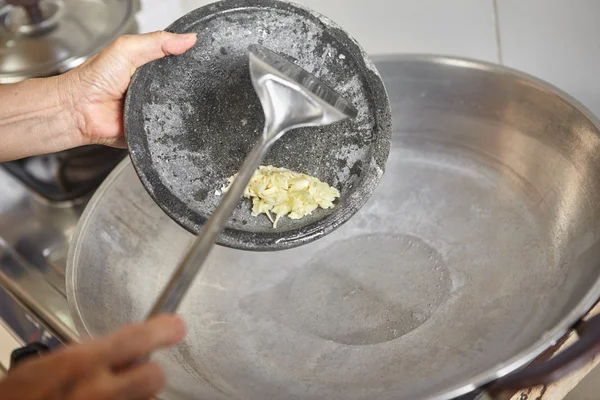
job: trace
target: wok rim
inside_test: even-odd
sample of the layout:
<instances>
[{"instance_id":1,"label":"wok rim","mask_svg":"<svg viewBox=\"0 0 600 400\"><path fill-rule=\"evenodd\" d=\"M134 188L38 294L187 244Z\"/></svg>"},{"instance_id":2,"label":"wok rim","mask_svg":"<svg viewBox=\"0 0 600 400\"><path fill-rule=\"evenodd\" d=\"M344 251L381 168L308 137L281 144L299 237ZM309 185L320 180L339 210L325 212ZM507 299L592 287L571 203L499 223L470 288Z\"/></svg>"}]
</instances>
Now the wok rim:
<instances>
[{"instance_id":1,"label":"wok rim","mask_svg":"<svg viewBox=\"0 0 600 400\"><path fill-rule=\"evenodd\" d=\"M498 379L506 376L529 363L560 340L579 321L591 310L600 298L600 274L591 288L571 311L562 318L560 322L524 350L491 368L472 377L437 391L425 392L417 399L440 400L449 400L473 392ZM522 79L551 94L557 96L580 112L596 129L595 135L600 137L600 120L586 106L563 90L537 77L507 66L472 58L433 54L372 54L371 59L375 64L387 62L418 61L436 64L442 64L506 75ZM131 161L128 156L118 164L95 192L85 209L76 227L68 253L66 271L66 287L69 310L79 334L92 337L80 311L75 293L77 273L75 263L79 255L81 246L80 238L86 227L93 209L108 187L116 180Z\"/></svg>"}]
</instances>

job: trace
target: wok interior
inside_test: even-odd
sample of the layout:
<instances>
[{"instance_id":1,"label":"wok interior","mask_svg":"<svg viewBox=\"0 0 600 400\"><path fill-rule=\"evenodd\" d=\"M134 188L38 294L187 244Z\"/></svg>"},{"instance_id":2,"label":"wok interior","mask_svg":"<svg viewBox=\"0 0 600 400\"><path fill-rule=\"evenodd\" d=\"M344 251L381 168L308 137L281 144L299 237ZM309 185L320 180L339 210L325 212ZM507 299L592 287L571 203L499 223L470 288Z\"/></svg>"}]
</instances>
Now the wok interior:
<instances>
[{"instance_id":1,"label":"wok interior","mask_svg":"<svg viewBox=\"0 0 600 400\"><path fill-rule=\"evenodd\" d=\"M179 311L189 326L185 343L155 356L167 369L169 384L165 399L416 399L431 396L465 383L527 350L563 320L591 289L597 280L600 254L597 229L599 194L599 140L596 128L583 114L547 88L516 75L459 60L405 57L381 60L377 64L389 92L394 118L393 147L382 184L361 211L337 231L315 242L295 249L268 253L246 252L216 247L202 275L196 281ZM73 243L69 267L69 300L82 329L93 335L105 333L121 325L144 317L192 237L156 207L144 190L128 162L111 177L90 204Z\"/></svg>"}]
</instances>

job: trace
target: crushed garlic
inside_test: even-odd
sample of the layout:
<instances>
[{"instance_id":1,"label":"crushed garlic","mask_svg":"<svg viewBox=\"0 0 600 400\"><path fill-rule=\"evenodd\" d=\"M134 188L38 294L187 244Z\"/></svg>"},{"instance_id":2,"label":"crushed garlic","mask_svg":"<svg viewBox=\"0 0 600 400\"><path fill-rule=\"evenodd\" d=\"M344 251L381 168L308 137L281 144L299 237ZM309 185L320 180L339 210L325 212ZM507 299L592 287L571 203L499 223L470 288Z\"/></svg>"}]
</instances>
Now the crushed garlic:
<instances>
[{"instance_id":1,"label":"crushed garlic","mask_svg":"<svg viewBox=\"0 0 600 400\"><path fill-rule=\"evenodd\" d=\"M291 219L299 219L310 214L318 207L325 209L334 207L333 201L340 196L339 191L316 178L305 174L294 172L284 168L279 168L270 166L260 166L253 176L244 193L244 197L252 199L252 215L257 216L262 213L266 214L275 229L280 218L287 215ZM237 174L230 177L227 185L222 188L223 193L227 191ZM275 219L271 214L275 214Z\"/></svg>"}]
</instances>

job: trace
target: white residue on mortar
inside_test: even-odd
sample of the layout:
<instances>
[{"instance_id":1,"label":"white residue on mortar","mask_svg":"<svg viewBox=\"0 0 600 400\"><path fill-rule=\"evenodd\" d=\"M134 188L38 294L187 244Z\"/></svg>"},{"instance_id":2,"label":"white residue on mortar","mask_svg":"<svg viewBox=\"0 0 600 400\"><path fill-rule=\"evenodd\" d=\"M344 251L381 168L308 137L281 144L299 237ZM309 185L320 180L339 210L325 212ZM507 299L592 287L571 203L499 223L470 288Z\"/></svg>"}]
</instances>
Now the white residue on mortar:
<instances>
[{"instance_id":1,"label":"white residue on mortar","mask_svg":"<svg viewBox=\"0 0 600 400\"><path fill-rule=\"evenodd\" d=\"M368 128L373 121L369 121L370 114L368 106L368 102L364 99L364 91L363 84L359 76L355 75L348 81L339 86L337 89L344 97L354 100L354 106L359 113L355 119L357 122L357 128L360 129Z\"/></svg>"},{"instance_id":2,"label":"white residue on mortar","mask_svg":"<svg viewBox=\"0 0 600 400\"><path fill-rule=\"evenodd\" d=\"M215 195L214 190L207 186L206 182L212 182L216 175L213 166L215 164L209 151L203 150L194 151L180 150L176 161L163 163L157 169L161 181L178 197L187 203L194 204L199 208L205 209L204 205L208 204L211 210L218 205L218 199ZM194 197L199 189L207 189L207 195L206 199L199 201Z\"/></svg>"},{"instance_id":3,"label":"white residue on mortar","mask_svg":"<svg viewBox=\"0 0 600 400\"><path fill-rule=\"evenodd\" d=\"M322 55L321 56L323 59L335 57L338 52L337 49L336 49L328 43L325 47Z\"/></svg>"},{"instance_id":4,"label":"white residue on mortar","mask_svg":"<svg viewBox=\"0 0 600 400\"><path fill-rule=\"evenodd\" d=\"M182 111L179 105L170 101L165 104L146 104L143 109L143 115L146 122L149 145L165 136L172 136L177 135L183 132L183 124Z\"/></svg>"},{"instance_id":5,"label":"white residue on mortar","mask_svg":"<svg viewBox=\"0 0 600 400\"><path fill-rule=\"evenodd\" d=\"M364 159L364 155L365 149L360 147L355 144L351 144L343 146L335 153L335 157L338 159L347 161L347 165L337 171L336 176L336 181L333 185L344 184L350 178L351 174L351 169L353 168L357 161Z\"/></svg>"},{"instance_id":6,"label":"white residue on mortar","mask_svg":"<svg viewBox=\"0 0 600 400\"><path fill-rule=\"evenodd\" d=\"M199 182L200 178L205 181L210 181L217 175L212 167L215 163L211 161L212 156L208 150L188 151L177 147L177 159L170 159L173 155L173 148L179 146L176 142L177 136L185 131L182 111L182 107L171 102L164 104L149 104L145 106L143 112L144 118L149 120L146 125L150 152L153 158L169 161L155 164L159 177L163 184L177 197L191 204L195 204L200 208L200 203L206 204L213 209L218 203L218 199L213 190L208 190L206 200L200 202L194 197L198 190L206 188ZM189 112L191 107L188 103L182 106Z\"/></svg>"},{"instance_id":7,"label":"white residue on mortar","mask_svg":"<svg viewBox=\"0 0 600 400\"><path fill-rule=\"evenodd\" d=\"M314 23L310 28L308 34L294 33L294 29L299 30L303 28L298 17L284 12L278 13L277 18L263 18L259 11L253 21L255 27L245 35L239 33L234 35L236 40L236 47L245 52L248 46L256 40L256 33L260 34L262 41L262 45L275 51L281 51L285 48L285 53L299 60L311 60L311 62L301 66L311 73L320 66L321 60L313 56L315 49L315 43L319 43L322 29ZM232 44L231 22L221 19L215 19L211 24L213 46L220 47L222 43ZM300 35L306 36L299 42Z\"/></svg>"}]
</instances>

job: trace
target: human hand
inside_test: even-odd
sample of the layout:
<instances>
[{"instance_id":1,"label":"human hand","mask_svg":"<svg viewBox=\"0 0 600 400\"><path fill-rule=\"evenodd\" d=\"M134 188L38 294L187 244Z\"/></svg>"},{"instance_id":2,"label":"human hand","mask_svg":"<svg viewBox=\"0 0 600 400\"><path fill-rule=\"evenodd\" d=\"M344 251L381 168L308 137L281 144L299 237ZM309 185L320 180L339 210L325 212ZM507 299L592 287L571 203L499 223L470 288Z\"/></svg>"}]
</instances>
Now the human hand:
<instances>
[{"instance_id":1,"label":"human hand","mask_svg":"<svg viewBox=\"0 0 600 400\"><path fill-rule=\"evenodd\" d=\"M165 379L162 369L155 362L144 362L129 366L141 357L158 349L176 344L185 336L185 326L177 316L162 315L140 324L133 324L105 337L60 349L36 359L27 359L10 371L5 379L0 382L0 400L141 400L150 399L162 389Z\"/></svg>"},{"instance_id":2,"label":"human hand","mask_svg":"<svg viewBox=\"0 0 600 400\"><path fill-rule=\"evenodd\" d=\"M196 42L196 34L178 35L160 31L147 34L122 36L106 48L80 66L64 74L60 88L63 99L70 108L76 122L81 138L82 144L100 144L117 147L125 147L123 135L123 111L124 95L129 85L131 77L138 67L167 55L180 55L190 49Z\"/></svg>"}]
</instances>

